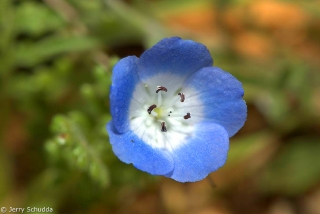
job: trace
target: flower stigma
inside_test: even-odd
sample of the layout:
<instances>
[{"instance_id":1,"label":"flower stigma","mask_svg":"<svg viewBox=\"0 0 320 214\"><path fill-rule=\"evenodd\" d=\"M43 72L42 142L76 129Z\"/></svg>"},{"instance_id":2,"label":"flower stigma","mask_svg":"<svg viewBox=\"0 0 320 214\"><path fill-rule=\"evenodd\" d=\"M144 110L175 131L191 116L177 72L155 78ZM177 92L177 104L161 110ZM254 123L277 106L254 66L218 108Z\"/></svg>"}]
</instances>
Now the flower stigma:
<instances>
[{"instance_id":1,"label":"flower stigma","mask_svg":"<svg viewBox=\"0 0 320 214\"><path fill-rule=\"evenodd\" d=\"M163 106L159 107L155 109L154 108L154 112L158 113L157 114L156 118L159 119L161 119L163 115L162 116L163 111L163 107L161 107Z\"/></svg>"}]
</instances>

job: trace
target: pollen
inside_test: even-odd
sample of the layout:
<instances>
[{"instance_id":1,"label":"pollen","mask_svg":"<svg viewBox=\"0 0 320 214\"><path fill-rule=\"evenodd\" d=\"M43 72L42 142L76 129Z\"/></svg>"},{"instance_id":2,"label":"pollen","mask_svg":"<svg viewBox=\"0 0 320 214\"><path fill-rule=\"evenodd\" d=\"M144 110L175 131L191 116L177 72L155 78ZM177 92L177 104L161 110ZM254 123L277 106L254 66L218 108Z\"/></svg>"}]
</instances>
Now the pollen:
<instances>
[{"instance_id":1,"label":"pollen","mask_svg":"<svg viewBox=\"0 0 320 214\"><path fill-rule=\"evenodd\" d=\"M155 108L154 111L155 112L157 113L157 117L155 118L159 119L162 118L163 114L163 112L164 112L162 107L158 108Z\"/></svg>"}]
</instances>

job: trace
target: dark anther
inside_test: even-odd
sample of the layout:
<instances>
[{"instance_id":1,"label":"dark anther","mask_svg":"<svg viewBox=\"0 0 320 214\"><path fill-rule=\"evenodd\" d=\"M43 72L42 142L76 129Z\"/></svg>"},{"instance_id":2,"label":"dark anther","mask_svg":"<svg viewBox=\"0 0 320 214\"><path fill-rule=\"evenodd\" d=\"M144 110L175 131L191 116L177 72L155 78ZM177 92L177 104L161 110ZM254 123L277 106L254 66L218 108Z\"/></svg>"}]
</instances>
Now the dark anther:
<instances>
[{"instance_id":1,"label":"dark anther","mask_svg":"<svg viewBox=\"0 0 320 214\"><path fill-rule=\"evenodd\" d=\"M165 122L161 122L161 131L163 132L167 132L166 125L165 127Z\"/></svg>"},{"instance_id":2,"label":"dark anther","mask_svg":"<svg viewBox=\"0 0 320 214\"><path fill-rule=\"evenodd\" d=\"M179 96L180 94L180 101L183 102L185 101L185 97L184 93L180 93L182 92L178 93Z\"/></svg>"},{"instance_id":3,"label":"dark anther","mask_svg":"<svg viewBox=\"0 0 320 214\"><path fill-rule=\"evenodd\" d=\"M160 91L164 91L167 92L167 88L166 88L163 86L157 86L156 94L157 93Z\"/></svg>"},{"instance_id":4,"label":"dark anther","mask_svg":"<svg viewBox=\"0 0 320 214\"><path fill-rule=\"evenodd\" d=\"M189 113L188 113L182 118L187 119L191 118L191 114Z\"/></svg>"},{"instance_id":5,"label":"dark anther","mask_svg":"<svg viewBox=\"0 0 320 214\"><path fill-rule=\"evenodd\" d=\"M157 106L154 104L150 106L147 111L148 111L149 114L151 114L152 110L156 108Z\"/></svg>"}]
</instances>

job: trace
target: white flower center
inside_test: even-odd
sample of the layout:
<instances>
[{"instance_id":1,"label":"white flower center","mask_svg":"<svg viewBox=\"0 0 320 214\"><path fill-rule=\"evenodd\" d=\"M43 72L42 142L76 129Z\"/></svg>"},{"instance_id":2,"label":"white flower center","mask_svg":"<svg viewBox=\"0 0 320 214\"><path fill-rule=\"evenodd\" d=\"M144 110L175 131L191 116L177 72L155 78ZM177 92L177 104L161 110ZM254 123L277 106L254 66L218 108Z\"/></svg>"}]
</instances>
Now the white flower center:
<instances>
[{"instance_id":1,"label":"white flower center","mask_svg":"<svg viewBox=\"0 0 320 214\"><path fill-rule=\"evenodd\" d=\"M182 145L193 133L195 124L202 120L203 110L202 104L198 98L197 93L194 89L188 88L182 88L181 80L176 76L166 74L162 74L147 80L148 84L138 84L134 90L132 99L130 105L129 113L130 121L130 129L141 139L146 143L154 148L160 148L165 150L172 151Z\"/></svg>"}]
</instances>

